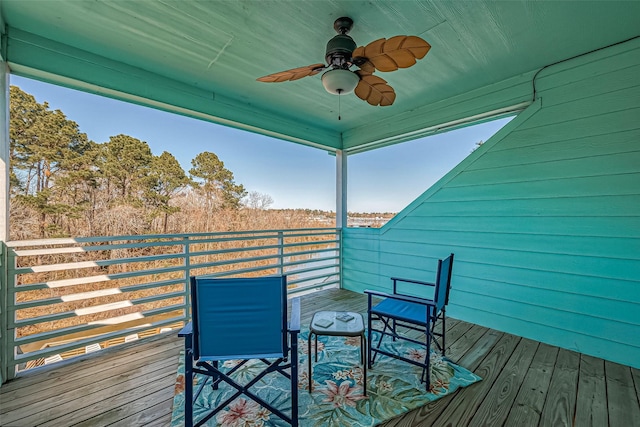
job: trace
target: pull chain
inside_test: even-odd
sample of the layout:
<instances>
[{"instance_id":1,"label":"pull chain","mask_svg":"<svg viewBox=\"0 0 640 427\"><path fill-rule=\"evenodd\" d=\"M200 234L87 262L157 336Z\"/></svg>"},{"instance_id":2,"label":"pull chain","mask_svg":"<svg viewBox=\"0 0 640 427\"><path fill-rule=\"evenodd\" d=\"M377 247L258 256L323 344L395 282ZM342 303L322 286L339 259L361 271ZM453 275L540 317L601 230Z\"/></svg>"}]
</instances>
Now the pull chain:
<instances>
[{"instance_id":1,"label":"pull chain","mask_svg":"<svg viewBox=\"0 0 640 427\"><path fill-rule=\"evenodd\" d=\"M338 89L337 92L338 92L339 102L339 111L338 120L341 120L341 97L342 89Z\"/></svg>"}]
</instances>

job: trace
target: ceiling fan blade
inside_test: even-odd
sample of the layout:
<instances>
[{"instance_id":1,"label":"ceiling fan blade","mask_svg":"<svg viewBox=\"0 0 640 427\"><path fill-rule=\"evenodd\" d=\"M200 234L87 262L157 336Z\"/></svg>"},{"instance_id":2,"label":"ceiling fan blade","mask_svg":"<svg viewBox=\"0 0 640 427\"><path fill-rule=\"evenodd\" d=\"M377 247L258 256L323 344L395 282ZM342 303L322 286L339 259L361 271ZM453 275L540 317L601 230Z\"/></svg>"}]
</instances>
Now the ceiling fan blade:
<instances>
[{"instance_id":1,"label":"ceiling fan blade","mask_svg":"<svg viewBox=\"0 0 640 427\"><path fill-rule=\"evenodd\" d=\"M361 75L358 71L357 73L360 75L361 79L354 91L356 96L374 106L387 106L392 105L395 100L396 96L394 89L383 79L374 75L368 74Z\"/></svg>"},{"instance_id":2,"label":"ceiling fan blade","mask_svg":"<svg viewBox=\"0 0 640 427\"><path fill-rule=\"evenodd\" d=\"M373 64L369 61L365 59L364 61L358 61L357 65L361 68L356 72L361 76L373 74L375 70L375 68Z\"/></svg>"},{"instance_id":3,"label":"ceiling fan blade","mask_svg":"<svg viewBox=\"0 0 640 427\"><path fill-rule=\"evenodd\" d=\"M417 59L421 59L427 54L431 47L429 43L417 36L407 36L401 35L386 39L384 38L376 40L363 47L358 47L353 51L352 56L356 63L360 60L365 59L372 63L376 70L385 72L394 71L400 68L408 68L415 64Z\"/></svg>"},{"instance_id":4,"label":"ceiling fan blade","mask_svg":"<svg viewBox=\"0 0 640 427\"><path fill-rule=\"evenodd\" d=\"M258 78L257 81L266 82L277 82L292 81L308 76L314 75L325 69L327 67L324 64L321 63L292 69L275 73L265 76Z\"/></svg>"}]
</instances>

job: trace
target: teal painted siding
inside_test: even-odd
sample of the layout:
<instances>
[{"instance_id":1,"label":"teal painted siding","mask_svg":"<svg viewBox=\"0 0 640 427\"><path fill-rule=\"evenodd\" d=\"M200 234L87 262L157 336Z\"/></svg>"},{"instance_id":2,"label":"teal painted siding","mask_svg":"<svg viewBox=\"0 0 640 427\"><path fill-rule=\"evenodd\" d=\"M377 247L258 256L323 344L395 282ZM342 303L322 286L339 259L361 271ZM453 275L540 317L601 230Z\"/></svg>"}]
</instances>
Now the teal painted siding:
<instances>
[{"instance_id":1,"label":"teal painted siding","mask_svg":"<svg viewBox=\"0 0 640 427\"><path fill-rule=\"evenodd\" d=\"M343 232L345 287L359 292L366 288L390 289L390 275L434 280L437 259L456 253L449 311L451 316L493 328L639 368L640 364L640 41L636 40L547 68L537 77L538 100L381 229L348 229Z\"/></svg>"}]
</instances>

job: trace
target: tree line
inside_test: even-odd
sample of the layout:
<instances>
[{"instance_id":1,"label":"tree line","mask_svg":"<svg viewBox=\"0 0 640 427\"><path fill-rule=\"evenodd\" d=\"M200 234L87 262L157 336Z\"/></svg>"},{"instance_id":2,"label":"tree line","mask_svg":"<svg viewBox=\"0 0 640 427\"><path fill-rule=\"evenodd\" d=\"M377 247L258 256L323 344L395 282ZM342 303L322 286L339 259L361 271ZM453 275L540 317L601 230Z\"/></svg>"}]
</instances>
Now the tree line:
<instances>
[{"instance_id":1,"label":"tree line","mask_svg":"<svg viewBox=\"0 0 640 427\"><path fill-rule=\"evenodd\" d=\"M15 86L10 87L10 153L11 239L19 239L70 236L164 233L230 230L255 226L264 228L266 224L255 224L256 210L264 210L273 202L270 196L254 192L248 193L243 185L235 182L233 174L214 153L206 151L199 154L191 161L192 168L186 173L175 157L167 151L155 156L146 142L124 134L111 136L108 141L99 143L89 140L76 122L68 119L61 110L51 110L47 102L38 103L34 97ZM247 210L252 212L253 221L248 221ZM296 223L288 226L306 226L310 224ZM280 228L288 225L280 223L272 225Z\"/></svg>"}]
</instances>

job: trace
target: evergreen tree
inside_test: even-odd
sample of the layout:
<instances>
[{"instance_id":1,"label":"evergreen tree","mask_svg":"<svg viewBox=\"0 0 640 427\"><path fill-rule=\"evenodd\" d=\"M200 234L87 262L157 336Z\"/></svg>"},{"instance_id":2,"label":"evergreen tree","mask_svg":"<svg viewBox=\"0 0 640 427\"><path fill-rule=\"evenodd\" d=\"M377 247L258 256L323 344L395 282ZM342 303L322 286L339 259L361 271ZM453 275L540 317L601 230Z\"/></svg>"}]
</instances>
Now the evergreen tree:
<instances>
[{"instance_id":1,"label":"evergreen tree","mask_svg":"<svg viewBox=\"0 0 640 427\"><path fill-rule=\"evenodd\" d=\"M57 179L63 179L81 160L86 150L91 146L85 134L80 132L77 123L70 120L59 110L50 111L47 103L39 104L34 97L12 86L10 90L11 98L10 114L11 126L10 131L11 175L14 186L12 193L19 195L23 201L34 208L39 213L40 233L43 238L47 232L55 235L60 233L61 221L65 213L69 213L75 210L76 206L66 203L60 196L60 190L64 187L55 185Z\"/></svg>"},{"instance_id":2,"label":"evergreen tree","mask_svg":"<svg viewBox=\"0 0 640 427\"><path fill-rule=\"evenodd\" d=\"M234 183L233 173L225 167L223 162L214 153L208 152L204 152L197 155L192 161L192 168L188 173L193 177L198 178L202 182L194 184L199 191L205 196L207 207L210 211L216 208L226 209L224 208L237 209L240 207L240 201L247 193L243 185Z\"/></svg>"},{"instance_id":3,"label":"evergreen tree","mask_svg":"<svg viewBox=\"0 0 640 427\"><path fill-rule=\"evenodd\" d=\"M153 156L147 143L127 135L111 136L109 142L103 144L101 152L97 160L98 167L102 176L106 183L106 190L109 195L109 199L140 206L145 189L148 182L147 177L149 173Z\"/></svg>"},{"instance_id":4,"label":"evergreen tree","mask_svg":"<svg viewBox=\"0 0 640 427\"><path fill-rule=\"evenodd\" d=\"M180 211L180 208L169 204L170 200L174 196L190 182L184 171L174 156L168 152L164 151L160 156L154 156L152 160L150 171L148 177L148 185L145 197L148 203L154 210L154 214L163 214L163 233L167 233L168 216L172 214Z\"/></svg>"}]
</instances>

